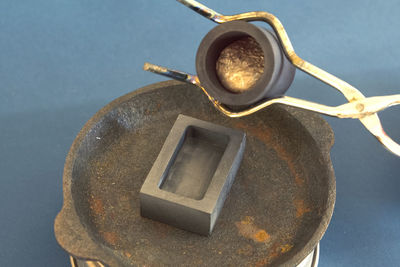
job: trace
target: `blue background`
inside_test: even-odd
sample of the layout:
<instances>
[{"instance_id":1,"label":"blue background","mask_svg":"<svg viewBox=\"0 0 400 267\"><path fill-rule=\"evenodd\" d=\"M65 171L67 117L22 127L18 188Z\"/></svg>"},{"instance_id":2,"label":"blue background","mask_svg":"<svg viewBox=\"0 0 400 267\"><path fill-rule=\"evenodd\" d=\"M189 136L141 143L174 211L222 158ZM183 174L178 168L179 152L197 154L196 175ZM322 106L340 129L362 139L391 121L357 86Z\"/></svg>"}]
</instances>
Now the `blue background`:
<instances>
[{"instance_id":1,"label":"blue background","mask_svg":"<svg viewBox=\"0 0 400 267\"><path fill-rule=\"evenodd\" d=\"M65 157L72 142L81 127L98 109L119 96L146 85L166 79L159 76L142 71L142 64L147 61L194 73L195 53L202 37L215 25L175 1L135 0L104 1L100 0L42 0L28 1L0 0L0 258L0 266L69 266L67 255L57 244L53 232L53 221L62 204L62 172ZM373 1L369 0L314 0L300 1L286 0L218 1L204 0L203 3L222 13L228 14L258 10L268 11L278 16L286 28L297 53L303 58L351 83L368 96L400 93L400 0ZM327 118L335 132L336 142L332 150L332 159L337 179L337 201L332 221L321 243L320 266L400 266L400 159L385 151L357 120ZM297 76L288 94L332 105L345 104L345 99L338 92L298 71ZM400 107L381 112L384 126L395 140L400 140Z\"/></svg>"}]
</instances>

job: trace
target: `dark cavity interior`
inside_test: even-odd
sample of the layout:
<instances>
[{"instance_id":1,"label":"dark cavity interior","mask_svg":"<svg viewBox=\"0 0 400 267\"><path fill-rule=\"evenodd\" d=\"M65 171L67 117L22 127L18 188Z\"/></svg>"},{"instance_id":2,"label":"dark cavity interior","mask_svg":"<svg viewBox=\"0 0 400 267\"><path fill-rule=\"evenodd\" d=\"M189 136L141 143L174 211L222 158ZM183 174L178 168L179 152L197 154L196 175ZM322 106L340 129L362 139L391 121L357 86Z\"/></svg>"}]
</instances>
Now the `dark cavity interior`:
<instances>
[{"instance_id":1,"label":"dark cavity interior","mask_svg":"<svg viewBox=\"0 0 400 267\"><path fill-rule=\"evenodd\" d=\"M214 132L197 127L189 126L183 136L174 158L171 161L160 182L160 189L183 196L197 200L201 200L204 196L208 188L220 161L228 144L229 139L226 135Z\"/></svg>"}]
</instances>

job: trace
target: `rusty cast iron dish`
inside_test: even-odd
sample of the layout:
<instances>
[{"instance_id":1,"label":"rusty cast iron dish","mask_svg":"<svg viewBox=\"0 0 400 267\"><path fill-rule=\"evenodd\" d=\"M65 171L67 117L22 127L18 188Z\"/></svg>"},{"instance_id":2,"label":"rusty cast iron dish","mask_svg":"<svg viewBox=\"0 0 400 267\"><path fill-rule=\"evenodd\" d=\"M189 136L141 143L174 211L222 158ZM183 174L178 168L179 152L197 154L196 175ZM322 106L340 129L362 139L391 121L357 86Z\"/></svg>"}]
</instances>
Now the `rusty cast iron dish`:
<instances>
[{"instance_id":1,"label":"rusty cast iron dish","mask_svg":"<svg viewBox=\"0 0 400 267\"><path fill-rule=\"evenodd\" d=\"M63 180L64 204L55 221L55 234L60 245L74 258L99 261L108 266L175 266L179 265L234 266L255 266L274 265L295 266L314 250L326 230L333 212L335 197L335 180L329 154L333 141L333 134L328 124L315 113L277 105L243 118L229 118L219 113L209 102L205 95L195 86L174 81L169 81L152 85L128 94L108 104L89 120L77 136L66 159ZM213 232L209 238L172 227L140 216L139 191L178 114L182 114L247 132L247 143L242 163Z\"/></svg>"}]
</instances>

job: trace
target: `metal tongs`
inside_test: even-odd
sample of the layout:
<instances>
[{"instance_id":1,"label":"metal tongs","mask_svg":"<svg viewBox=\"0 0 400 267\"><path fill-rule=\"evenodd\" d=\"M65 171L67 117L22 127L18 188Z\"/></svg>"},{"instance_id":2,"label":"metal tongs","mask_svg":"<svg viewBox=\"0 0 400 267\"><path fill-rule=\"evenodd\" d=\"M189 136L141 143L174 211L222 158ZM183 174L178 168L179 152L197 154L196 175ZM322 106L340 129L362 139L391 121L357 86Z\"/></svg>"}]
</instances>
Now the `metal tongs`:
<instances>
[{"instance_id":1,"label":"metal tongs","mask_svg":"<svg viewBox=\"0 0 400 267\"><path fill-rule=\"evenodd\" d=\"M273 29L277 36L286 56L295 67L340 91L347 99L348 103L334 107L286 96L265 100L255 106L239 111L234 111L222 103L210 96L206 89L202 87L197 76L148 63L144 63L144 70L160 74L181 81L193 84L202 89L216 108L224 114L230 117L241 117L246 116L274 104L278 103L316 112L330 116L341 118L348 118L359 119L368 131L377 138L382 145L395 155L400 156L400 145L393 141L384 131L377 112L381 111L388 107L400 104L400 94L384 96L366 97L358 90L346 82L300 58L295 52L287 34L282 24L277 17L269 13L260 11L243 13L235 15L222 15L207 7L193 0L176 0L178 1L201 15L219 24L232 21L241 20L249 22L252 21L263 21L269 24Z\"/></svg>"}]
</instances>

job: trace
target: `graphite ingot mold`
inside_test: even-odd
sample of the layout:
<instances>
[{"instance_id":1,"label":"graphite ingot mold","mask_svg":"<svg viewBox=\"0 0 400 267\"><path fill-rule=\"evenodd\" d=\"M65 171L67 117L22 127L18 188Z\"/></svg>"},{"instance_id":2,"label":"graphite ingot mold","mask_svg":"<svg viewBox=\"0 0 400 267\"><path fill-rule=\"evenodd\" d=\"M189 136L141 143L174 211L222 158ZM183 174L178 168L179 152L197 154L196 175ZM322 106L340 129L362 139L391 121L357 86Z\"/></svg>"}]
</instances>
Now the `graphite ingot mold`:
<instances>
[{"instance_id":1,"label":"graphite ingot mold","mask_svg":"<svg viewBox=\"0 0 400 267\"><path fill-rule=\"evenodd\" d=\"M203 121L187 116L179 115L164 144L140 191L140 207L142 216L172 225L182 229L208 236L212 231L231 187L240 164L245 146L245 133L240 131Z\"/></svg>"}]
</instances>

